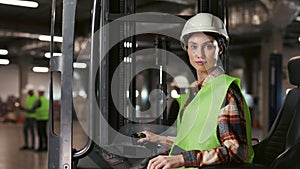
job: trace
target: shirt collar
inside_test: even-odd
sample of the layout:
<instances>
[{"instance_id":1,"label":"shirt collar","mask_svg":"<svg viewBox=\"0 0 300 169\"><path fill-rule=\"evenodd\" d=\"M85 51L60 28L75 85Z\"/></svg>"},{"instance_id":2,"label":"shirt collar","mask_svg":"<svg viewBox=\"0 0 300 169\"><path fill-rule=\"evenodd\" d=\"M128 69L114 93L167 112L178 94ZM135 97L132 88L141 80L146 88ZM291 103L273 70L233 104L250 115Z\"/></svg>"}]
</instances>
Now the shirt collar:
<instances>
[{"instance_id":1,"label":"shirt collar","mask_svg":"<svg viewBox=\"0 0 300 169\"><path fill-rule=\"evenodd\" d=\"M219 76L225 73L224 69L220 66L217 67L211 72L209 74L204 80L202 84L202 86L206 84L214 79Z\"/></svg>"}]
</instances>

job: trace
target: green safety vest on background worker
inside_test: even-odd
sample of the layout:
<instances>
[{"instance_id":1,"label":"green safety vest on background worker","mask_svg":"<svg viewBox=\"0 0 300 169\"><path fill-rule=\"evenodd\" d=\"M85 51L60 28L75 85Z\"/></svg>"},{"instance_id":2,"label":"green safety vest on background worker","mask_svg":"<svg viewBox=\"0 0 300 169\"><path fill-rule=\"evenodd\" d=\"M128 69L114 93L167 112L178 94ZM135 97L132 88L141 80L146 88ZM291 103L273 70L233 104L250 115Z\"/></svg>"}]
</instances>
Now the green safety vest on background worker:
<instances>
[{"instance_id":1,"label":"green safety vest on background worker","mask_svg":"<svg viewBox=\"0 0 300 169\"><path fill-rule=\"evenodd\" d=\"M178 119L177 134L172 148L170 152L171 155L175 145L182 149L186 151L193 150L207 150L215 148L221 145L217 136L217 132L218 118L220 111L228 90L231 83L236 83L240 88L239 79L226 75L220 75L214 79L203 86L186 108L182 117L182 121ZM252 163L253 158L254 154L252 147L251 124L250 113L247 105L243 97L244 103L244 110L246 122L246 126L248 147L248 157L246 161L248 163Z\"/></svg>"},{"instance_id":2,"label":"green safety vest on background worker","mask_svg":"<svg viewBox=\"0 0 300 169\"><path fill-rule=\"evenodd\" d=\"M40 96L39 98L41 103L40 107L37 108L35 112L36 112L36 120L48 120L49 118L49 100L44 96Z\"/></svg>"},{"instance_id":3,"label":"green safety vest on background worker","mask_svg":"<svg viewBox=\"0 0 300 169\"><path fill-rule=\"evenodd\" d=\"M31 96L27 96L26 99L25 104L27 109L31 109L34 105L38 98L38 95L35 95L35 94ZM29 118L35 118L36 116L35 112L30 112L26 111L25 114L26 117Z\"/></svg>"}]
</instances>

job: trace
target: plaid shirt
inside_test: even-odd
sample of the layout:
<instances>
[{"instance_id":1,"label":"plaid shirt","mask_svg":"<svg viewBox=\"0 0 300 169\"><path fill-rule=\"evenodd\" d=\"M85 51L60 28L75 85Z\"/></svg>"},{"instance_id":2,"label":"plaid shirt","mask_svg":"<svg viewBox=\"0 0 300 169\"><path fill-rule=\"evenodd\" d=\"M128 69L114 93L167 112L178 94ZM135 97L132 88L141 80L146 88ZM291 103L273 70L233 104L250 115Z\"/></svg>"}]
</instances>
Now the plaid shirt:
<instances>
[{"instance_id":1,"label":"plaid shirt","mask_svg":"<svg viewBox=\"0 0 300 169\"><path fill-rule=\"evenodd\" d=\"M185 163L184 166L189 167L199 167L205 165L212 165L232 162L235 163L243 163L247 159L248 151L248 147L246 133L246 121L244 115L244 109L242 96L239 89L236 84L231 84L218 117L218 125L217 129L218 137L221 145L213 149L207 150L198 150L186 151L182 153L184 158ZM203 85L224 72L221 68L217 68L204 80ZM193 98L201 86L198 88L193 87L190 98L185 105L185 108ZM184 110L180 112L182 114Z\"/></svg>"}]
</instances>

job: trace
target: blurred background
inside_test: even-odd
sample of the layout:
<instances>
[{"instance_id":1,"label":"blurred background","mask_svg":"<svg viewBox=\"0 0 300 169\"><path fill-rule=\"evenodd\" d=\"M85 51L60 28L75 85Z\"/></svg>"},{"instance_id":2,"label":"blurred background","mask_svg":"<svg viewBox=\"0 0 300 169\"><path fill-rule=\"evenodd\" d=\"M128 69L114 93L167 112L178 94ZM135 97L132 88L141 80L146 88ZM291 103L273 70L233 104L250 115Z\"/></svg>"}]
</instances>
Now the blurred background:
<instances>
[{"instance_id":1,"label":"blurred background","mask_svg":"<svg viewBox=\"0 0 300 169\"><path fill-rule=\"evenodd\" d=\"M226 65L227 70L231 75L241 78L241 84L252 115L252 125L256 136L263 138L267 133L288 90L293 87L289 82L287 68L287 62L291 57L300 55L300 4L298 0L225 0L226 15L222 17L227 26L230 38L230 42ZM50 70L50 37L52 0L37 0L29 7L9 5L10 0L0 1L0 120L2 131L10 132L9 128L13 127L16 134L10 137L16 139L15 148L10 150L18 152L18 147L22 145L22 126L24 118L24 112L14 106L16 101L23 103L26 96L25 86L30 83L36 88L41 85L46 86L45 96L49 98ZM88 96L89 86L88 82L89 64L86 60L82 61L77 58L84 48L91 35L92 13L93 1L87 0L78 0L76 10L74 46L73 81L73 96L74 110L74 119L86 118L88 110ZM156 88L163 88L168 98L166 114L170 114L170 108L175 96L171 96L172 88L171 84L175 76L186 76L190 83L193 79L188 73L176 67L167 66L171 61L160 59L159 66L173 76L167 75L162 76L164 83L160 83L160 70L149 70L143 71L136 75L133 86L135 93L134 105L137 111L135 118L140 122L144 120L155 120L158 116L140 114L137 112L149 109L149 92ZM186 19L198 13L199 7L206 1L184 0L140 0L136 1L116 0L110 0L109 9L111 13L121 13L158 12L172 14ZM151 34L143 34L135 37L135 51L150 48L160 48L170 51L188 64L185 52L181 48L179 41L168 37ZM136 56L134 62L126 59L126 53L116 53L110 55L115 55L116 60L107 60L113 64L105 70L110 74L106 77L111 77L112 72L120 62L127 63L123 71L124 76L121 80L125 82L133 79L126 79L129 71L143 64L157 61L157 56ZM56 10L55 19L55 34L53 48L53 56L62 57L62 16L63 0L57 0L55 6ZM53 95L55 111L55 119L59 121L62 85L60 75L54 75L53 86ZM119 120L110 121L113 128L119 129L130 121L125 118L130 116L130 107L128 101L122 101L122 118L117 115L109 116L108 119L115 118ZM80 148L86 142L86 135L82 139L80 136L85 134L82 130L79 123L75 121L75 146ZM32 165L39 167L46 166L47 154L31 157L42 159L40 163L34 162L28 164L28 169ZM125 50L132 47L132 41L124 40L121 44ZM136 26L140 28L153 27L153 24L144 22ZM177 30L176 26L163 27L156 24L157 29ZM116 108L109 104L106 112L113 112ZM6 134L1 132L1 141L5 142ZM132 92L132 90L120 89L120 92ZM3 166L1 161L0 168L9 169L9 167ZM272 101L269 96L276 96ZM272 102L276 106L270 107Z\"/></svg>"}]
</instances>

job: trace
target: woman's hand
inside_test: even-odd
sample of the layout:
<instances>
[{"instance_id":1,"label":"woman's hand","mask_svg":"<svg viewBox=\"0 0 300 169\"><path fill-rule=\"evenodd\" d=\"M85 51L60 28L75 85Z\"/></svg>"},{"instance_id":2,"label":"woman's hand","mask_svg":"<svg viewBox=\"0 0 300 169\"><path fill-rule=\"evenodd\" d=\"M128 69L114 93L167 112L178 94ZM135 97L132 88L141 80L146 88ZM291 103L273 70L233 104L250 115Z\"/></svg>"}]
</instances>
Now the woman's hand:
<instances>
[{"instance_id":1,"label":"woman's hand","mask_svg":"<svg viewBox=\"0 0 300 169\"><path fill-rule=\"evenodd\" d=\"M144 138L142 138L136 141L139 143L149 142L156 143L160 143L162 138L162 137L153 133L149 131L143 131L140 133L143 133L147 136Z\"/></svg>"},{"instance_id":2,"label":"woman's hand","mask_svg":"<svg viewBox=\"0 0 300 169\"><path fill-rule=\"evenodd\" d=\"M139 143L150 142L166 146L170 148L173 145L175 137L174 139L174 137L164 136L157 135L149 131L144 131L140 132L143 133L147 136L144 138L142 138L136 141Z\"/></svg>"},{"instance_id":3,"label":"woman's hand","mask_svg":"<svg viewBox=\"0 0 300 169\"><path fill-rule=\"evenodd\" d=\"M184 159L182 155L168 156L162 156L160 155L150 160L148 164L147 169L166 169L182 167L184 164Z\"/></svg>"}]
</instances>

